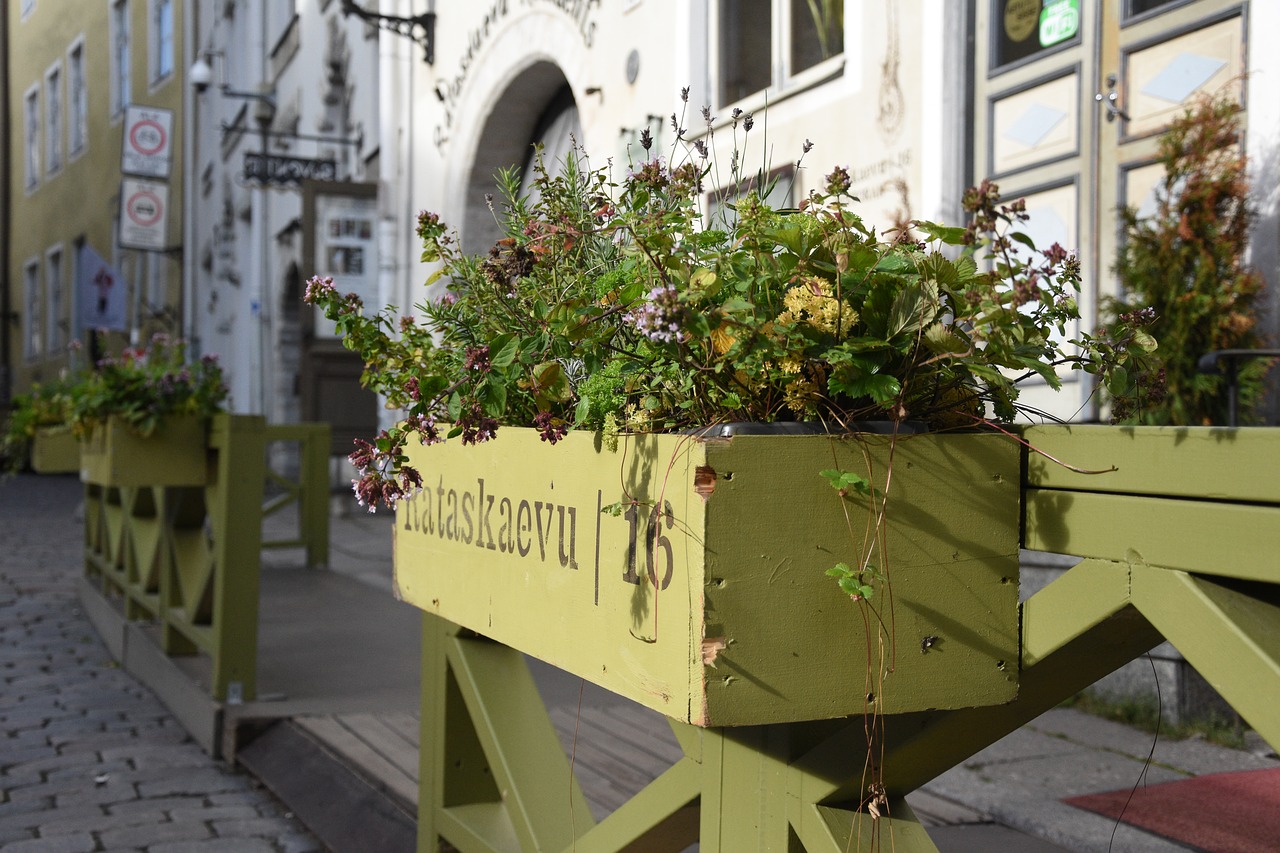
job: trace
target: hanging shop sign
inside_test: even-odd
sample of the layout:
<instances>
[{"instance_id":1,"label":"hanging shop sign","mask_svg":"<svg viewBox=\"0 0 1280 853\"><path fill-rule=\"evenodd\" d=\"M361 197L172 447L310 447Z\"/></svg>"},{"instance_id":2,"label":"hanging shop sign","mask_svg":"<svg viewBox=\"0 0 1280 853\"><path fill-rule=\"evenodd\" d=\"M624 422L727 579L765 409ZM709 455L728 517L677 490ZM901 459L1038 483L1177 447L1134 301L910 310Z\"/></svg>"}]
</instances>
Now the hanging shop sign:
<instances>
[{"instance_id":1,"label":"hanging shop sign","mask_svg":"<svg viewBox=\"0 0 1280 853\"><path fill-rule=\"evenodd\" d=\"M244 180L269 185L297 186L305 179L327 181L335 181L337 176L336 161L292 157L279 155L247 152L244 157Z\"/></svg>"}]
</instances>

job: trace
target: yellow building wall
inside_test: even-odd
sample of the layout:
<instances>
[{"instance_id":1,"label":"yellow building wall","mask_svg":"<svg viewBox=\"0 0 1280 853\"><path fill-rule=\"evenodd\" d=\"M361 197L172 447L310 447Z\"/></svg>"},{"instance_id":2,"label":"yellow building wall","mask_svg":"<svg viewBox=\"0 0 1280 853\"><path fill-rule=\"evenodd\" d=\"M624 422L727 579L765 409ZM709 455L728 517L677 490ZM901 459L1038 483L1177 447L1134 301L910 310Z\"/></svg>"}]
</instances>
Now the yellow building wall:
<instances>
[{"instance_id":1,"label":"yellow building wall","mask_svg":"<svg viewBox=\"0 0 1280 853\"><path fill-rule=\"evenodd\" d=\"M118 270L126 280L130 321L134 318L134 288L142 281L148 253L116 248L116 220L119 215L124 110L112 114L108 0L15 0L4 5L9 19L10 176L11 240L8 277L10 308L19 318L11 327L9 360L14 395L26 392L33 383L50 381L69 368L86 368L89 348L75 352L47 347L47 317L41 317L42 353L31 359L24 352L28 328L24 269L38 260L41 306L47 306L47 253L56 246L62 249L62 303L58 318L69 341L75 334L75 258L79 242L85 242ZM168 182L167 245L174 248L159 261L158 303L138 310L137 337L145 342L153 332L180 330L182 203L181 110L184 93L182 35L184 2L173 0L173 72L152 82L150 17L154 12L152 0L128 0L130 27L130 86L132 103L173 110L172 165ZM74 43L82 40L87 93L86 144L78 155L68 151L72 110L69 68L69 53ZM45 139L48 101L46 75L56 62L60 68L62 112L62 165L56 172L48 172ZM33 83L40 87L40 174L35 187L26 186L26 95ZM102 354L114 353L127 344L130 334L115 332L99 336ZM33 6L24 17L22 6Z\"/></svg>"}]
</instances>

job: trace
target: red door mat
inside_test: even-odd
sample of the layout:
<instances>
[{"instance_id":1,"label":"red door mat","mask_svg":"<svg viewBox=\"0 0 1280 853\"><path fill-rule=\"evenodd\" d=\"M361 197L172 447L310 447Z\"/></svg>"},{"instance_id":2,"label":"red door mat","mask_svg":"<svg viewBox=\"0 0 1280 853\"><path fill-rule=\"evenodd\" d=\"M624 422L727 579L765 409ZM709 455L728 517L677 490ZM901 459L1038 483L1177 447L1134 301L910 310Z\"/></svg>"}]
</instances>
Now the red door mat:
<instances>
[{"instance_id":1,"label":"red door mat","mask_svg":"<svg viewBox=\"0 0 1280 853\"><path fill-rule=\"evenodd\" d=\"M1063 800L1068 804L1113 818L1121 818L1125 822L1181 843L1214 853L1255 853L1280 850L1280 768L1204 775L1185 780L1105 793L1078 796Z\"/></svg>"}]
</instances>

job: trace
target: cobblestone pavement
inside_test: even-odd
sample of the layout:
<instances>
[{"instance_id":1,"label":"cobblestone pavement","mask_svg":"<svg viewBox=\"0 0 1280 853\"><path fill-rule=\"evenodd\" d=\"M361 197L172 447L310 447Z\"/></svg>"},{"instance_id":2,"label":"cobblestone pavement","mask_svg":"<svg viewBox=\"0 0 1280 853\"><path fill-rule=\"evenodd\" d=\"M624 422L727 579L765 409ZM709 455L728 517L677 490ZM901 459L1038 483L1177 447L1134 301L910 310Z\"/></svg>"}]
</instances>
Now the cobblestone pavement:
<instances>
[{"instance_id":1,"label":"cobblestone pavement","mask_svg":"<svg viewBox=\"0 0 1280 853\"><path fill-rule=\"evenodd\" d=\"M79 607L73 585L81 560L80 484L72 477L22 476L0 481L0 849L5 853L76 853L130 851L157 853L300 853L324 849L291 814L249 776L203 753L151 692L117 667Z\"/></svg>"}]
</instances>

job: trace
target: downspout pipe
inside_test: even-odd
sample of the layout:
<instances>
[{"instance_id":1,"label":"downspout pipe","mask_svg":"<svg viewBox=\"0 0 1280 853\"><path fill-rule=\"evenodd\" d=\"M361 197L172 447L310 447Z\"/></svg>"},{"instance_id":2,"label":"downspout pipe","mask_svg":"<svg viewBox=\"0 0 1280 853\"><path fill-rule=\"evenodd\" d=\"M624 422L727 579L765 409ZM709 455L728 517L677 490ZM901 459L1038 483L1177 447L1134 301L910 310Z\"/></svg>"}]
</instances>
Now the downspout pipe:
<instances>
[{"instance_id":1,"label":"downspout pipe","mask_svg":"<svg viewBox=\"0 0 1280 853\"><path fill-rule=\"evenodd\" d=\"M12 180L10 86L9 11L6 7L0 15L0 56L3 67L0 71L0 139L4 140L0 148L0 408L7 408L11 398L12 385L11 356L12 329L10 264L11 254L11 190Z\"/></svg>"}]
</instances>

